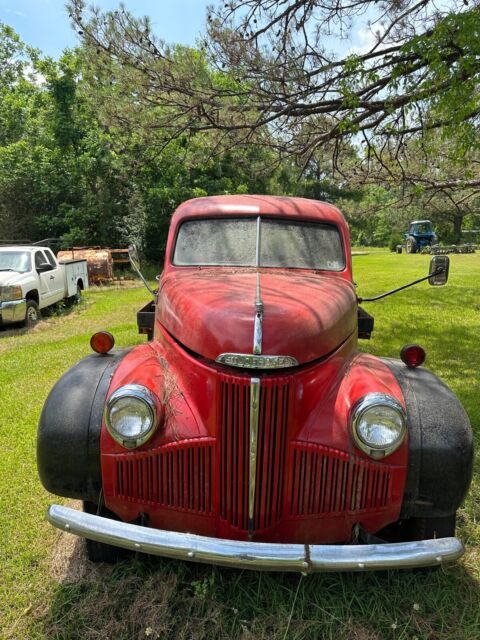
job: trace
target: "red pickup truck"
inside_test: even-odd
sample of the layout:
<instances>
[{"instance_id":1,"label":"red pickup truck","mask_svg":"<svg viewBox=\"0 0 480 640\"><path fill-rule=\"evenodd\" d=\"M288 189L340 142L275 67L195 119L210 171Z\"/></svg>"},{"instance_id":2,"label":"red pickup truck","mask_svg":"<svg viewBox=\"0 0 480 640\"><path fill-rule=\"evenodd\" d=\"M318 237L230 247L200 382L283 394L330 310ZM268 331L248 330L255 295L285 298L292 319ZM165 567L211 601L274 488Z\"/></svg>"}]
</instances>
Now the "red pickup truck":
<instances>
[{"instance_id":1,"label":"red pickup truck","mask_svg":"<svg viewBox=\"0 0 480 640\"><path fill-rule=\"evenodd\" d=\"M257 196L229 196L195 199L182 204L172 217L164 268L154 300L140 314L140 328L152 339L129 350L115 351L110 333L94 334L91 345L98 353L79 362L58 381L44 406L38 433L38 468L43 485L54 494L84 500L84 512L52 504L46 517L55 527L85 537L91 560L114 561L122 549L235 567L302 572L441 566L462 556L464 546L455 536L455 515L469 487L472 471L472 435L468 417L450 388L421 366L425 354L418 345L406 345L399 360L375 357L358 351L358 337L370 337L374 319L361 309L353 281L348 227L342 214L330 204L303 199ZM431 284L445 284L447 263L435 259L428 277Z\"/></svg>"}]
</instances>

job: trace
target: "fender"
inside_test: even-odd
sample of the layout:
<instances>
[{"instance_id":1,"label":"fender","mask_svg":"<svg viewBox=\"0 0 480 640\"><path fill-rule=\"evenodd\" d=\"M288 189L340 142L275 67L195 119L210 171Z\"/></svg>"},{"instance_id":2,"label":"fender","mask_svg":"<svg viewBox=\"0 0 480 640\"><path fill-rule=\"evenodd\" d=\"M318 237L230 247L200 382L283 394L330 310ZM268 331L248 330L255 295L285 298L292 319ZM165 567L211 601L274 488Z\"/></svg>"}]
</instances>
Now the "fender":
<instances>
[{"instance_id":1,"label":"fender","mask_svg":"<svg viewBox=\"0 0 480 640\"><path fill-rule=\"evenodd\" d=\"M37 461L38 471L42 484L49 492L66 497L91 501L97 503L101 489L100 444L100 434L105 400L114 371L129 350L119 350L106 355L90 355L83 359L67 371L54 386L47 399L40 418L37 440Z\"/></svg>"},{"instance_id":2,"label":"fender","mask_svg":"<svg viewBox=\"0 0 480 640\"><path fill-rule=\"evenodd\" d=\"M470 485L473 467L473 437L469 420L460 402L448 386L428 370L421 368L408 368L399 360L383 359L396 378L403 392L407 409L407 421L409 433L409 465L401 514L401 518L422 517L444 517L454 514L463 501Z\"/></svg>"}]
</instances>

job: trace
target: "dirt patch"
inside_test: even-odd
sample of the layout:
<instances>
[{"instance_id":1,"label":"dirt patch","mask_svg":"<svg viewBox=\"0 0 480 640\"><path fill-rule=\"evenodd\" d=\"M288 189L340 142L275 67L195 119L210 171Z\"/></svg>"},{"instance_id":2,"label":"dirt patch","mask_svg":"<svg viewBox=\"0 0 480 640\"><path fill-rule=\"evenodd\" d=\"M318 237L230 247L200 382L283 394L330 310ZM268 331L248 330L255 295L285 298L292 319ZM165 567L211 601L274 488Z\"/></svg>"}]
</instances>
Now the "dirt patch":
<instances>
[{"instance_id":1,"label":"dirt patch","mask_svg":"<svg viewBox=\"0 0 480 640\"><path fill-rule=\"evenodd\" d=\"M103 574L111 568L104 565L97 565L89 561L87 558L84 539L69 533L59 531L57 538L51 553L50 570L50 574L55 581L63 584L76 583L80 581L93 581L98 579L100 571ZM83 509L81 501L69 501L66 506L79 510Z\"/></svg>"}]
</instances>

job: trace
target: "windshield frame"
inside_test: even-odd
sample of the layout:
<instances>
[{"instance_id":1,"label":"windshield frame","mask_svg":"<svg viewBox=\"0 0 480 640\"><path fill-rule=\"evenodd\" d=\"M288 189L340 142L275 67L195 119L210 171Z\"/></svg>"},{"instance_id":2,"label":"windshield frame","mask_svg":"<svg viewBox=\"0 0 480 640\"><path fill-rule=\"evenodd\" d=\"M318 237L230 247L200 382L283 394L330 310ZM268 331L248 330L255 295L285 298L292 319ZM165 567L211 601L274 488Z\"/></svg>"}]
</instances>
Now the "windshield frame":
<instances>
[{"instance_id":1,"label":"windshield frame","mask_svg":"<svg viewBox=\"0 0 480 640\"><path fill-rule=\"evenodd\" d=\"M205 216L197 216L183 219L176 229L169 257L170 265L177 269L223 269L268 270L272 269L315 272L340 273L345 271L348 266L346 256L345 245L343 235L341 230L336 224L315 219L309 218L295 218L278 215L236 215L233 211L231 214L218 216L213 215ZM273 266L263 265L257 267L254 265L230 264L226 265L197 264L185 265L176 264L174 258L180 231L184 224L195 221L216 220L246 220L244 219L256 220L259 216L262 221L269 220L296 225L312 225L330 228L336 230L340 244L342 263L342 267L337 269L301 267Z\"/></svg>"}]
</instances>

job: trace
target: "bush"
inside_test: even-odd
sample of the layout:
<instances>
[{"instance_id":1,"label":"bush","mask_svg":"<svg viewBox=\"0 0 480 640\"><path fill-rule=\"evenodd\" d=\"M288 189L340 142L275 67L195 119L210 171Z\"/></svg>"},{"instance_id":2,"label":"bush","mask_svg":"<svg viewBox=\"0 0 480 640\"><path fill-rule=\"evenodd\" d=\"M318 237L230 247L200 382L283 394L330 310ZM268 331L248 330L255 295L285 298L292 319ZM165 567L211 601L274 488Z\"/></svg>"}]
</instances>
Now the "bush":
<instances>
[{"instance_id":1,"label":"bush","mask_svg":"<svg viewBox=\"0 0 480 640\"><path fill-rule=\"evenodd\" d=\"M393 232L390 236L389 242L388 245L391 252L395 252L396 250L397 245L398 245L402 244L403 240L403 239L402 235L398 232Z\"/></svg>"}]
</instances>

